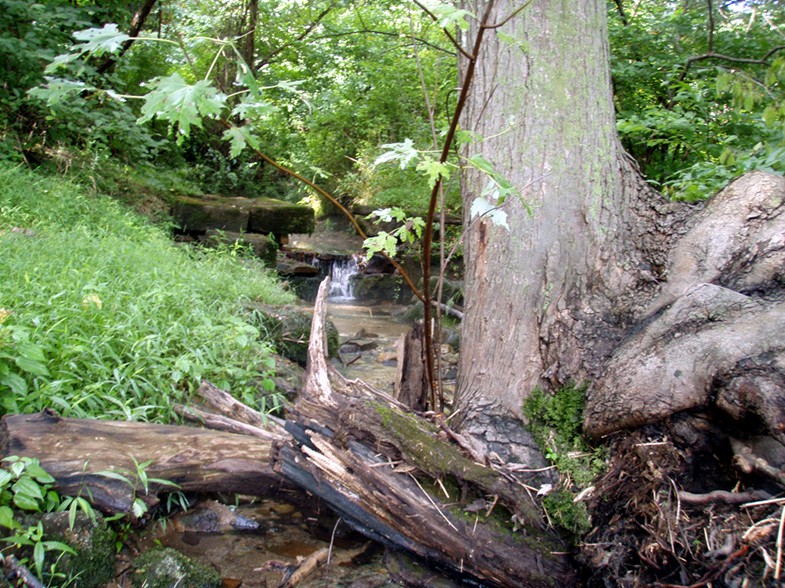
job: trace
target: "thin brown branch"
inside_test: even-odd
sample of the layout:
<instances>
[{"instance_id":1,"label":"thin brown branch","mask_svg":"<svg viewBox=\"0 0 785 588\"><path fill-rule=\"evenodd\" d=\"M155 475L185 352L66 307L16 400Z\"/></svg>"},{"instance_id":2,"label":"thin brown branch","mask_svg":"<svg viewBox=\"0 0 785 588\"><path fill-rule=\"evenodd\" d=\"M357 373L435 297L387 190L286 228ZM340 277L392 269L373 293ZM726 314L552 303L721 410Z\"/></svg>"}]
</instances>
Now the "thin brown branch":
<instances>
[{"instance_id":1,"label":"thin brown branch","mask_svg":"<svg viewBox=\"0 0 785 588\"><path fill-rule=\"evenodd\" d=\"M337 38L342 36L361 35L366 34L392 37L400 39L400 34L392 32L364 28L359 30L334 32L312 37L312 40L317 40ZM452 56L457 54L419 37L409 37L420 44Z\"/></svg>"},{"instance_id":2,"label":"thin brown branch","mask_svg":"<svg viewBox=\"0 0 785 588\"><path fill-rule=\"evenodd\" d=\"M109 71L130 48L140 33L144 25L147 18L156 4L157 0L144 0L141 6L135 13L132 19L128 34L130 38L124 42L119 51L116 55L108 55L97 67L98 73L103 74Z\"/></svg>"},{"instance_id":3,"label":"thin brown branch","mask_svg":"<svg viewBox=\"0 0 785 588\"><path fill-rule=\"evenodd\" d=\"M337 2L334 1L317 16L306 28L301 34L277 48L260 60L259 68L254 68L253 72L256 71L267 64L276 56L292 45L305 39L332 10L336 6ZM253 67L253 63L248 65Z\"/></svg>"},{"instance_id":4,"label":"thin brown branch","mask_svg":"<svg viewBox=\"0 0 785 588\"><path fill-rule=\"evenodd\" d=\"M471 55L466 52L465 50L450 32L443 28L442 30L447 37L459 53L463 55L466 59L471 59ZM414 3L434 21L438 23L438 17L431 12L427 7L417 0L413 0Z\"/></svg>"},{"instance_id":5,"label":"thin brown branch","mask_svg":"<svg viewBox=\"0 0 785 588\"><path fill-rule=\"evenodd\" d=\"M518 15L527 7L531 4L532 0L528 0L528 1L498 22L493 24L483 25L487 29L496 29L500 28L506 24Z\"/></svg>"},{"instance_id":6,"label":"thin brown branch","mask_svg":"<svg viewBox=\"0 0 785 588\"><path fill-rule=\"evenodd\" d=\"M769 50L763 57L758 59L752 58L745 58L730 56L718 53L710 52L700 55L691 57L686 60L684 68L679 77L679 82L684 80L692 64L697 62L711 59L715 59L725 61L732 63L737 63L753 65L769 65L769 60L771 56L780 51L785 49L785 45L780 45Z\"/></svg>"},{"instance_id":7,"label":"thin brown branch","mask_svg":"<svg viewBox=\"0 0 785 588\"><path fill-rule=\"evenodd\" d=\"M424 335L427 372L431 394L431 407L435 409L436 405L436 383L434 371L434 348L431 330L430 279L431 249L433 237L433 227L438 199L443 181L440 175L434 184L430 198L428 211L425 222L425 231L423 239L422 266L423 280L424 322L425 326ZM494 0L490 0L487 5L476 36L472 53L469 60L457 104L447 133L445 137L442 151L439 163L444 164L448 160L461 115L465 107L473 79L477 61L486 30L494 5ZM443 405L443 397L440 392L440 405Z\"/></svg>"}]
</instances>

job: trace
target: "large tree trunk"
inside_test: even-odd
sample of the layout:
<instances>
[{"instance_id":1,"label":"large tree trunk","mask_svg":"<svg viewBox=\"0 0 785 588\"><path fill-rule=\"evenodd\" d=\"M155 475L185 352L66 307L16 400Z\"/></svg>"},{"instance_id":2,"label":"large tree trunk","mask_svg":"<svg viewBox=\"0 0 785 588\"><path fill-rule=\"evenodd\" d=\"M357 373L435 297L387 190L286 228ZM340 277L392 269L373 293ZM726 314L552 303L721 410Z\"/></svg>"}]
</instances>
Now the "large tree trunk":
<instances>
[{"instance_id":1,"label":"large tree trunk","mask_svg":"<svg viewBox=\"0 0 785 588\"><path fill-rule=\"evenodd\" d=\"M507 214L508 228L471 217L472 205L482 194L489 179L472 169L464 175L466 302L457 401L464 431L482 438L494 452L515 428L508 417L520 416L523 401L535 386L554 388L569 382L589 384L585 429L596 436L665 419L680 411L709 407L785 444L785 409L782 385L785 380L785 192L784 180L763 172L743 177L702 208L668 203L647 187L621 148L616 134L610 82L605 2L597 0L574 2L535 0L512 19L507 19L508 3L498 3L493 21L503 24L481 49L463 126L488 139L468 146L465 156L481 153L517 188L520 198L511 197L499 208ZM517 436L524 453L535 460L525 433ZM490 2L475 0L468 7L478 15Z\"/></svg>"},{"instance_id":2,"label":"large tree trunk","mask_svg":"<svg viewBox=\"0 0 785 588\"><path fill-rule=\"evenodd\" d=\"M465 258L467 269L463 338L472 344L463 346L457 396L467 423L494 407L519 415L524 398L538 385L554 385L596 377L626 328L639 302L652 296L663 265L664 238L655 223L641 223L641 218L659 219L660 213L641 199L641 192L649 193L624 154L616 135L609 71L605 1L551 2L536 0L489 37L478 58L475 82L462 125L488 139L470 146L464 155L483 154L517 189L520 197L509 196L501 209L507 214L509 229L469 217L472 205L489 180L472 169L463 177L466 236ZM494 21L504 22L510 9L508 3L497 3ZM487 2L470 2L472 12L480 13Z\"/></svg>"},{"instance_id":3,"label":"large tree trunk","mask_svg":"<svg viewBox=\"0 0 785 588\"><path fill-rule=\"evenodd\" d=\"M647 583L679 578L678 584L704 585L722 577L729 586L761 579L771 567L754 554L746 528L732 521L782 519L782 507L763 502L756 513L715 505L716 516L702 506L720 500L736 503L754 496L780 493L785 486L785 179L758 171L738 179L704 206L671 205L647 188L616 140L603 0L560 1L534 0L516 17L507 22L500 7L494 20L505 23L479 54L475 83L462 126L490 139L468 146L465 156L481 153L515 185L521 195L502 204L510 229L469 217L488 180L474 170L464 175L464 209L467 213L465 314L457 399L464 432L485 443L485 450L510 455L536 465L538 455L519 420L523 401L535 386L556 387L571 381L588 385L583 430L598 437L645 425L646 429L613 436L609 471L595 482L592 517L596 527L581 546L584 557L606 581ZM723 537L727 546L742 546L723 560L690 549L707 537ZM775 548L772 534L756 538L764 555ZM477 0L469 8L478 14L489 2Z\"/></svg>"}]
</instances>

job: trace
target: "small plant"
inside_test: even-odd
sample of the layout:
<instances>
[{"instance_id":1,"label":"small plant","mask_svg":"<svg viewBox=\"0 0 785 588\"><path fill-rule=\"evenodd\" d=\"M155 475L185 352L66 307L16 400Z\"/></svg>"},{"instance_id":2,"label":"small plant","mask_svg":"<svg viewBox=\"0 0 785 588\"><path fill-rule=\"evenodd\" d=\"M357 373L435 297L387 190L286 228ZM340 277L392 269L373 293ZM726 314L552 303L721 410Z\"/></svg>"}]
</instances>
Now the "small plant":
<instances>
[{"instance_id":1,"label":"small plant","mask_svg":"<svg viewBox=\"0 0 785 588\"><path fill-rule=\"evenodd\" d=\"M556 468L560 475L560 488L547 495L543 501L543 505L552 521L577 536L590 530L590 520L585 504L579 501L575 503L575 492L586 489L605 468L605 452L601 449L592 447L586 442L581 430L585 400L585 387L570 385L550 395L540 390L534 390L524 403L524 413L529 421L529 428L540 449Z\"/></svg>"},{"instance_id":2,"label":"small plant","mask_svg":"<svg viewBox=\"0 0 785 588\"><path fill-rule=\"evenodd\" d=\"M138 494L140 488L143 492L143 496L148 496L151 483L163 486L167 486L179 488L177 484L169 480L149 477L147 470L152 463L152 460L147 460L143 462L139 462L134 456L130 456L134 463L134 471L120 470L102 470L96 474L120 481L128 485L133 489L134 497L132 504L131 511L135 519L141 519L148 511L148 505ZM125 513L115 516L115 520L124 517Z\"/></svg>"},{"instance_id":3,"label":"small plant","mask_svg":"<svg viewBox=\"0 0 785 588\"><path fill-rule=\"evenodd\" d=\"M1 539L17 550L25 547L32 548L32 563L39 577L43 576L45 559L48 552L55 552L77 554L72 548L63 542L46 540L43 525L40 521L33 525L25 526L17 520L14 508L21 511L50 512L57 509L61 502L57 493L53 490L54 478L41 467L39 460L26 457L9 456L3 459L4 468L0 470L0 525L12 531L12 535ZM21 562L27 563L26 557Z\"/></svg>"}]
</instances>

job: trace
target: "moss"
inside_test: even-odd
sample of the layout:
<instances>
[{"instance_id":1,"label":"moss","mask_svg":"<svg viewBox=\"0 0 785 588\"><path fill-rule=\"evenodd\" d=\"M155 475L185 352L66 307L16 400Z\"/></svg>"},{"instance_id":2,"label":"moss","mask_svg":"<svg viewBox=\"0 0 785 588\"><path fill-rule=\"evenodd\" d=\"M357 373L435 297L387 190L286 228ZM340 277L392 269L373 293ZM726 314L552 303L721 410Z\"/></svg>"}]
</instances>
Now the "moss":
<instances>
[{"instance_id":1,"label":"moss","mask_svg":"<svg viewBox=\"0 0 785 588\"><path fill-rule=\"evenodd\" d=\"M524 413L528 419L531 433L541 450L556 467L562 480L562 488L555 490L544 499L543 505L551 520L576 538L589 530L591 526L588 511L582 502L575 503L573 490L587 488L597 476L603 472L606 466L606 456L603 448L592 448L582 435L583 410L585 402L585 386L569 385L551 395L536 389L524 402Z\"/></svg>"},{"instance_id":2,"label":"moss","mask_svg":"<svg viewBox=\"0 0 785 588\"><path fill-rule=\"evenodd\" d=\"M58 557L55 565L57 572L78 579L78 585L83 588L97 588L105 585L114 577L115 565L115 534L108 526L100 513L95 513L95 521L82 512L78 512L73 527L71 527L68 512L43 514L42 521L47 539L61 541L69 545L76 551L76 555L53 553L51 557Z\"/></svg>"},{"instance_id":3,"label":"moss","mask_svg":"<svg viewBox=\"0 0 785 588\"><path fill-rule=\"evenodd\" d=\"M137 587L154 588L170 588L174 586L186 588L218 588L221 584L220 574L212 568L191 559L176 550L169 548L161 548L148 551L141 555L134 563L134 572L132 578L133 585Z\"/></svg>"},{"instance_id":4,"label":"moss","mask_svg":"<svg viewBox=\"0 0 785 588\"><path fill-rule=\"evenodd\" d=\"M375 408L380 417L385 430L392 434L400 448L417 467L433 475L442 476L451 474L482 486L487 486L493 483L494 475L492 471L475 464L461 454L455 446L437 439L438 430L436 426L423 422L412 415L401 413L378 403Z\"/></svg>"}]
</instances>

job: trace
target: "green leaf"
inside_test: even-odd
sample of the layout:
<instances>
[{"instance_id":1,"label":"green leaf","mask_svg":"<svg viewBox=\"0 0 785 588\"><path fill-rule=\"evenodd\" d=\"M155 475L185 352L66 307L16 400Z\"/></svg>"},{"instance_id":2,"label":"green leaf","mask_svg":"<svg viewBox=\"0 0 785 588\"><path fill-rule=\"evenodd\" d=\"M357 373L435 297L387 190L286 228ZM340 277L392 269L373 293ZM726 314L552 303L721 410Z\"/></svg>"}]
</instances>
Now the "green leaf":
<instances>
[{"instance_id":1,"label":"green leaf","mask_svg":"<svg viewBox=\"0 0 785 588\"><path fill-rule=\"evenodd\" d=\"M19 528L19 523L15 520L13 511L8 505L0 506L0 526L10 529Z\"/></svg>"},{"instance_id":2,"label":"green leaf","mask_svg":"<svg viewBox=\"0 0 785 588\"><path fill-rule=\"evenodd\" d=\"M464 31L468 29L469 24L465 17L472 16L469 11L457 8L449 3L445 3L432 0L427 0L424 4L433 15L437 17L437 22L440 27L448 29L456 26Z\"/></svg>"},{"instance_id":3,"label":"green leaf","mask_svg":"<svg viewBox=\"0 0 785 588\"><path fill-rule=\"evenodd\" d=\"M143 114L138 122L143 123L155 118L168 121L171 127L177 127L179 133L178 142L189 136L191 126L202 127L202 118L207 117L216 118L224 108L226 96L215 88L206 80L201 80L193 84L188 84L179 74L175 73L167 77L154 80L151 84L152 89L145 97L145 102L141 109Z\"/></svg>"},{"instance_id":4,"label":"green leaf","mask_svg":"<svg viewBox=\"0 0 785 588\"><path fill-rule=\"evenodd\" d=\"M424 172L428 178L430 187L432 188L438 180L446 181L450 175L450 169L448 165L429 158L424 160L419 163L416 169L419 171Z\"/></svg>"},{"instance_id":5,"label":"green leaf","mask_svg":"<svg viewBox=\"0 0 785 588\"><path fill-rule=\"evenodd\" d=\"M374 161L374 165L395 161L400 161L400 168L404 169L412 160L416 160L419 156L419 152L414 148L414 144L412 140L408 138L402 143L396 143L384 144L380 147L390 150L381 155Z\"/></svg>"},{"instance_id":6,"label":"green leaf","mask_svg":"<svg viewBox=\"0 0 785 588\"><path fill-rule=\"evenodd\" d=\"M41 487L38 483L31 478L23 475L12 487L12 490L17 497L21 495L36 501L43 501L44 497Z\"/></svg>"},{"instance_id":7,"label":"green leaf","mask_svg":"<svg viewBox=\"0 0 785 588\"><path fill-rule=\"evenodd\" d=\"M37 542L34 547L33 554L34 563L36 571L39 577L42 576L44 560L46 555L44 544L40 542Z\"/></svg>"},{"instance_id":8,"label":"green leaf","mask_svg":"<svg viewBox=\"0 0 785 588\"><path fill-rule=\"evenodd\" d=\"M39 503L34 499L27 495L23 494L15 494L13 498L13 503L19 508L23 510L34 511L40 511Z\"/></svg>"},{"instance_id":9,"label":"green leaf","mask_svg":"<svg viewBox=\"0 0 785 588\"><path fill-rule=\"evenodd\" d=\"M43 100L50 106L59 104L86 90L91 90L95 88L82 82L46 76L44 78L46 83L40 86L32 88L27 93L36 98Z\"/></svg>"},{"instance_id":10,"label":"green leaf","mask_svg":"<svg viewBox=\"0 0 785 588\"><path fill-rule=\"evenodd\" d=\"M10 472L4 469L0 469L0 488L5 487L14 477Z\"/></svg>"},{"instance_id":11,"label":"green leaf","mask_svg":"<svg viewBox=\"0 0 785 588\"><path fill-rule=\"evenodd\" d=\"M142 518L148 510L147 506L142 499L137 498L133 501L132 508L132 512L136 518Z\"/></svg>"},{"instance_id":12,"label":"green leaf","mask_svg":"<svg viewBox=\"0 0 785 588\"><path fill-rule=\"evenodd\" d=\"M485 159L481 154L476 154L468 159L468 163L472 166L479 170L484 172L492 176L496 175L496 171L492 164Z\"/></svg>"},{"instance_id":13,"label":"green leaf","mask_svg":"<svg viewBox=\"0 0 785 588\"><path fill-rule=\"evenodd\" d=\"M131 486L135 486L128 477L118 472L110 470L103 470L95 473L98 475L123 482Z\"/></svg>"},{"instance_id":14,"label":"green leaf","mask_svg":"<svg viewBox=\"0 0 785 588\"><path fill-rule=\"evenodd\" d=\"M255 149L259 149L259 139L251 132L247 126L238 127L234 126L223 132L223 139L230 141L230 157L234 158L240 155L248 144Z\"/></svg>"},{"instance_id":15,"label":"green leaf","mask_svg":"<svg viewBox=\"0 0 785 588\"><path fill-rule=\"evenodd\" d=\"M79 54L75 53L65 53L57 56L48 64L44 70L45 74L55 73L59 69L64 67L79 58Z\"/></svg>"},{"instance_id":16,"label":"green leaf","mask_svg":"<svg viewBox=\"0 0 785 588\"><path fill-rule=\"evenodd\" d=\"M18 357L15 359L15 363L22 371L39 376L50 376L49 372L46 366L42 363L38 361L29 359L25 357Z\"/></svg>"},{"instance_id":17,"label":"green leaf","mask_svg":"<svg viewBox=\"0 0 785 588\"><path fill-rule=\"evenodd\" d=\"M52 484L56 481L36 460L29 465L26 470L28 474L38 482L42 484Z\"/></svg>"},{"instance_id":18,"label":"green leaf","mask_svg":"<svg viewBox=\"0 0 785 588\"><path fill-rule=\"evenodd\" d=\"M27 393L28 387L26 381L16 373L12 372L0 377L0 386L7 386L13 394L21 396Z\"/></svg>"},{"instance_id":19,"label":"green leaf","mask_svg":"<svg viewBox=\"0 0 785 588\"><path fill-rule=\"evenodd\" d=\"M83 54L86 53L100 55L107 53L113 53L121 48L124 42L130 39L128 35L118 31L118 26L112 23L108 23L101 28L92 28L72 33L75 39L83 42L73 48Z\"/></svg>"}]
</instances>

